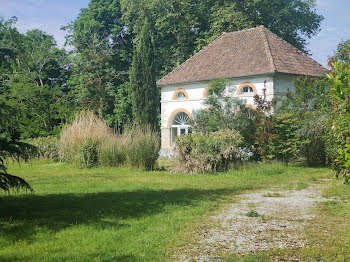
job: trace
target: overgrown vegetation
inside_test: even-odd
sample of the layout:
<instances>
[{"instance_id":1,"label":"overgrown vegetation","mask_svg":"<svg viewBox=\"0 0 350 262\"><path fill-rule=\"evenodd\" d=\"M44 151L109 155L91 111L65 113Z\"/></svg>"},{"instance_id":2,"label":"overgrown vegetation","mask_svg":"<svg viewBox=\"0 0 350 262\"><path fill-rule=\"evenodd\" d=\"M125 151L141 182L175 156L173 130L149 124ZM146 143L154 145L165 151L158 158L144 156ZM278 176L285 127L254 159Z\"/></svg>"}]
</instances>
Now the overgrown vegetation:
<instances>
[{"instance_id":1,"label":"overgrown vegetation","mask_svg":"<svg viewBox=\"0 0 350 262\"><path fill-rule=\"evenodd\" d=\"M192 173L200 173L211 172L226 171L237 163L241 162L244 156L241 147L243 140L242 136L240 136L238 132L234 130L221 130L216 132L206 133L199 133L191 134L177 138L176 143L177 157L173 167L174 172L194 174Z\"/></svg>"},{"instance_id":2,"label":"overgrown vegetation","mask_svg":"<svg viewBox=\"0 0 350 262\"><path fill-rule=\"evenodd\" d=\"M328 76L330 79L330 86L331 86L329 95L332 103L332 109L330 117L331 132L332 136L331 142L334 143L335 151L334 167L337 174L342 176L344 183L350 183L350 61L350 41L341 49L344 53L345 61L337 60L332 64L333 68Z\"/></svg>"},{"instance_id":3,"label":"overgrown vegetation","mask_svg":"<svg viewBox=\"0 0 350 262\"><path fill-rule=\"evenodd\" d=\"M79 166L89 168L96 167L100 165L109 167L116 166L120 166L127 163L134 167L148 170L152 170L155 166L157 160L160 147L160 141L159 134L151 128L147 126L143 127L137 126L133 126L129 129L125 129L123 134L117 134L101 119L91 112L84 112L77 115L73 122L64 126L60 140L60 154L61 160Z\"/></svg>"}]
</instances>

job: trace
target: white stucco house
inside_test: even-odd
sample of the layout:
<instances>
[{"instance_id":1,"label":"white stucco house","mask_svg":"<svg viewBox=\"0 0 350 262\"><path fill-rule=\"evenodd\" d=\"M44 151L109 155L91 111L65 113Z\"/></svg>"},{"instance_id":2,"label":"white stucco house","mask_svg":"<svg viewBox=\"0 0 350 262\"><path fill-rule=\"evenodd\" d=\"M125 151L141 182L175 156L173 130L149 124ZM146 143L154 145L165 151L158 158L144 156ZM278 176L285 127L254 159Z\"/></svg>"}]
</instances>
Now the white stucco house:
<instances>
[{"instance_id":1,"label":"white stucco house","mask_svg":"<svg viewBox=\"0 0 350 262\"><path fill-rule=\"evenodd\" d=\"M175 137L187 133L190 127L188 121L194 110L202 109L210 81L214 79L225 77L229 80L228 88L234 87L236 91L234 95L246 100L248 105L254 108L254 102L253 98L254 94L262 95L265 88L268 100L277 95L282 97L288 89L294 90L293 81L296 77L305 75L318 77L326 73L326 69L306 55L261 25L260 27L229 33L224 33L211 43L156 83L161 89L161 149L165 154L173 145Z\"/></svg>"}]
</instances>

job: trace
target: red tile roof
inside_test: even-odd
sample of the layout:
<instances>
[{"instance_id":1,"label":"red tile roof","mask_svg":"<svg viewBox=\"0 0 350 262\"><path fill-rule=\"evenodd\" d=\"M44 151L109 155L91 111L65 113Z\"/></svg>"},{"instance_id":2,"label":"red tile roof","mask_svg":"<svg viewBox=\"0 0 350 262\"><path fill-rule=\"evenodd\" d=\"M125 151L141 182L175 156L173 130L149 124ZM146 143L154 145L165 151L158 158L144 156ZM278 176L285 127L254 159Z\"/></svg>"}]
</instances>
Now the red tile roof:
<instances>
[{"instance_id":1,"label":"red tile roof","mask_svg":"<svg viewBox=\"0 0 350 262\"><path fill-rule=\"evenodd\" d=\"M222 77L230 78L243 76L264 74L271 73L284 73L298 75L320 76L328 72L325 68L302 52L285 41L261 25L260 27L229 33L224 33L211 43L157 82L158 85L163 85L190 82L209 80Z\"/></svg>"}]
</instances>

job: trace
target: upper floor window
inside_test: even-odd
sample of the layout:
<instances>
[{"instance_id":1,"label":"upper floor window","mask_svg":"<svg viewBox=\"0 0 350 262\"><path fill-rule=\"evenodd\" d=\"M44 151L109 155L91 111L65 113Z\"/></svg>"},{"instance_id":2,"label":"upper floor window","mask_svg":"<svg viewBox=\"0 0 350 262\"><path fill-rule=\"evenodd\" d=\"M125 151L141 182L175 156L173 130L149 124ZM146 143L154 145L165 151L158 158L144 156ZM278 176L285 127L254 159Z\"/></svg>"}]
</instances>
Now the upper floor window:
<instances>
[{"instance_id":1,"label":"upper floor window","mask_svg":"<svg viewBox=\"0 0 350 262\"><path fill-rule=\"evenodd\" d=\"M188 95L186 91L187 90L182 89L184 88L181 88L177 89L174 93L172 97L173 100L183 100L188 99Z\"/></svg>"},{"instance_id":2,"label":"upper floor window","mask_svg":"<svg viewBox=\"0 0 350 262\"><path fill-rule=\"evenodd\" d=\"M249 86L244 86L243 88L242 86L241 93L242 94L253 94L254 92L253 88Z\"/></svg>"},{"instance_id":3,"label":"upper floor window","mask_svg":"<svg viewBox=\"0 0 350 262\"><path fill-rule=\"evenodd\" d=\"M250 82L244 82L238 87L237 91L237 95L240 96L252 96L257 94L257 90L254 84Z\"/></svg>"},{"instance_id":4,"label":"upper floor window","mask_svg":"<svg viewBox=\"0 0 350 262\"><path fill-rule=\"evenodd\" d=\"M177 93L175 97L176 100L182 100L186 99L186 94L185 96L184 92L181 92L181 91Z\"/></svg>"}]
</instances>

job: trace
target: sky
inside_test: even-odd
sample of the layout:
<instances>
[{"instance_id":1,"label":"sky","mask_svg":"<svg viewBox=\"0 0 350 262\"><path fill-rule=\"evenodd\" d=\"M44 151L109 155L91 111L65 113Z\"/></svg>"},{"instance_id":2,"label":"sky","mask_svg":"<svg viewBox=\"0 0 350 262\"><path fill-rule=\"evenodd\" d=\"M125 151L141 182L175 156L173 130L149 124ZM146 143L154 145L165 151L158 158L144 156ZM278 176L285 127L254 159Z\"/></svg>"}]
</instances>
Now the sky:
<instances>
[{"instance_id":1,"label":"sky","mask_svg":"<svg viewBox=\"0 0 350 262\"><path fill-rule=\"evenodd\" d=\"M72 21L79 15L80 9L88 6L89 0L0 0L0 16L7 19L15 15L18 19L17 28L24 33L28 30L37 28L55 36L59 46L63 47L65 40L64 38L65 32L59 29ZM332 56L336 50L337 45L340 41L350 39L350 0L316 0L317 6L317 13L323 15L325 19L321 22L321 30L317 35L310 39L307 47L310 51L312 58L323 65L327 65L328 57Z\"/></svg>"}]
</instances>

